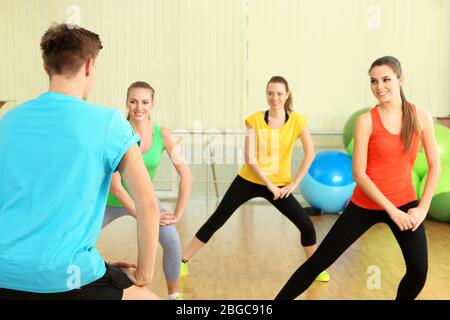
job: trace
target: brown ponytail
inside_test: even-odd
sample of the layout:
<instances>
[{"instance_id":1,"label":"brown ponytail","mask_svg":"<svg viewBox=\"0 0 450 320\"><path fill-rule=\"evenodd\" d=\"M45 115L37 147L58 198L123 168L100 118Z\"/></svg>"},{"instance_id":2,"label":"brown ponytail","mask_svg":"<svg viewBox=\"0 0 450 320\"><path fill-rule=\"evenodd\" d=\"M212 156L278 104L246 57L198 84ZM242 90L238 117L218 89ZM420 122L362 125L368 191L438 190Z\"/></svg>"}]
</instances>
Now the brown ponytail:
<instances>
[{"instance_id":1,"label":"brown ponytail","mask_svg":"<svg viewBox=\"0 0 450 320\"><path fill-rule=\"evenodd\" d=\"M401 138L405 145L405 151L409 151L411 145L412 137L413 133L419 133L416 116L412 107L410 103L407 101L402 88L400 88L400 93L402 101L402 126L400 134Z\"/></svg>"}]
</instances>

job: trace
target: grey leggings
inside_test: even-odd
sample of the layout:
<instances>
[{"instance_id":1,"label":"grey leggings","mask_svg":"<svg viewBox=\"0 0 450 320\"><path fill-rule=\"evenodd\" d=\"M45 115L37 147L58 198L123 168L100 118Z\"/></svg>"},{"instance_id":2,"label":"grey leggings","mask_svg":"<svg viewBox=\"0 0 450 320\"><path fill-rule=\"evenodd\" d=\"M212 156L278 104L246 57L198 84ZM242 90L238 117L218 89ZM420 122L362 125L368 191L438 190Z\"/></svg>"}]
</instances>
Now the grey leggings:
<instances>
[{"instance_id":1,"label":"grey leggings","mask_svg":"<svg viewBox=\"0 0 450 320\"><path fill-rule=\"evenodd\" d=\"M173 281L178 280L180 276L181 260L181 249L179 237L175 224L165 226L160 226L159 241L163 249L163 268L166 280L169 281ZM107 207L106 208L102 229L111 222L120 217L129 215L127 209L123 208ZM158 201L160 212L164 211L158 199Z\"/></svg>"}]
</instances>

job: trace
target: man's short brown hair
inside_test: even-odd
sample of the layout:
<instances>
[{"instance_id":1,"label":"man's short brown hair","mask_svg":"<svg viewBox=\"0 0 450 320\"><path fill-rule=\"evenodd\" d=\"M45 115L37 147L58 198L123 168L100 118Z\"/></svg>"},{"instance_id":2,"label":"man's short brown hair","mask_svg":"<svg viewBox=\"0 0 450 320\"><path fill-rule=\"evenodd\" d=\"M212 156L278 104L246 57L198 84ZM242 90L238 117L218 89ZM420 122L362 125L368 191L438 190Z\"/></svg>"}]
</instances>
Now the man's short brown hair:
<instances>
[{"instance_id":1,"label":"man's short brown hair","mask_svg":"<svg viewBox=\"0 0 450 320\"><path fill-rule=\"evenodd\" d=\"M55 24L46 31L41 40L40 48L41 47L43 59L50 77L55 74L69 76L74 76L80 69L85 61L96 58L99 52L103 47L99 36L90 31L75 25L63 24Z\"/></svg>"}]
</instances>

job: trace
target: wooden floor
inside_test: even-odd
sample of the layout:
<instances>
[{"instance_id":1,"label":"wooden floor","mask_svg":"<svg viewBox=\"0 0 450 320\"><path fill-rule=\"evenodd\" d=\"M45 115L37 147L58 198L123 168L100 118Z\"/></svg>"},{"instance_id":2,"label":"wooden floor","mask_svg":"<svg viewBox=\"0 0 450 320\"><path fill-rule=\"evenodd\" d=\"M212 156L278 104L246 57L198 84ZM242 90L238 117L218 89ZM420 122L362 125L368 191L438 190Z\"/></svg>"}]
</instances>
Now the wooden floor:
<instances>
[{"instance_id":1,"label":"wooden floor","mask_svg":"<svg viewBox=\"0 0 450 320\"><path fill-rule=\"evenodd\" d=\"M240 208L201 251L190 261L189 278L181 284L185 299L240 300L273 299L293 272L306 259L299 243L299 233L294 225L283 216L274 207L262 203L247 204ZM332 279L329 283L315 283L298 299L394 299L397 286L405 271L404 262L399 247L387 226L379 224L371 229L346 251L329 269ZM450 224L426 221L429 255L429 272L426 284L418 299L450 299ZM97 247L107 261L124 261L135 262L137 253L135 223L132 217L123 217L113 222L102 231ZM212 212L214 207L206 209L205 201L192 200L184 217L178 226L183 249L198 229ZM162 250L158 250L158 257L154 279L150 288L163 298L167 297L165 282L162 270L161 255ZM312 218L315 225L319 243L336 220L337 215L325 215ZM367 282L370 275L368 271L369 266L378 266L381 273L381 289L368 289ZM173 208L173 203L163 203L167 209Z\"/></svg>"}]
</instances>

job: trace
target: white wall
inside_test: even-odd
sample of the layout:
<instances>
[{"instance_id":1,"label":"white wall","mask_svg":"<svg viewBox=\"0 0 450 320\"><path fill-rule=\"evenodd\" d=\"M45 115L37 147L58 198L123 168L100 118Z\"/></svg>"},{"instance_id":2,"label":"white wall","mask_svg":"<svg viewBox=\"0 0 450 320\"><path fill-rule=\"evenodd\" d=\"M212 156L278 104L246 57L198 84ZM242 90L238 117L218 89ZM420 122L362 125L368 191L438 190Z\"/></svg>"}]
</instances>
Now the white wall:
<instances>
[{"instance_id":1,"label":"white wall","mask_svg":"<svg viewBox=\"0 0 450 320\"><path fill-rule=\"evenodd\" d=\"M53 21L60 22L74 17L74 11L67 10L74 4L80 11L81 25L100 34L105 47L98 60L98 79L90 100L95 102L124 110L125 89L132 81L141 80L150 82L156 90L155 120L169 127L193 129L195 121L201 121L202 129L242 128L244 116L256 110L266 109L264 87L271 76L277 74L285 76L290 83L294 94L294 109L308 116L310 127L315 131L341 131L346 119L353 111L375 103L369 88L367 70L372 61L382 55L395 55L402 62L406 79L406 95L412 102L429 109L435 117L450 113L450 0L315 0L112 0L0 0L0 99L14 99L20 102L36 96L47 88L47 79L43 71L39 48L40 37ZM379 7L380 29L370 29L368 25L376 26L376 12L367 12L370 5ZM2 113L12 108L14 104L8 104Z\"/></svg>"}]
</instances>

